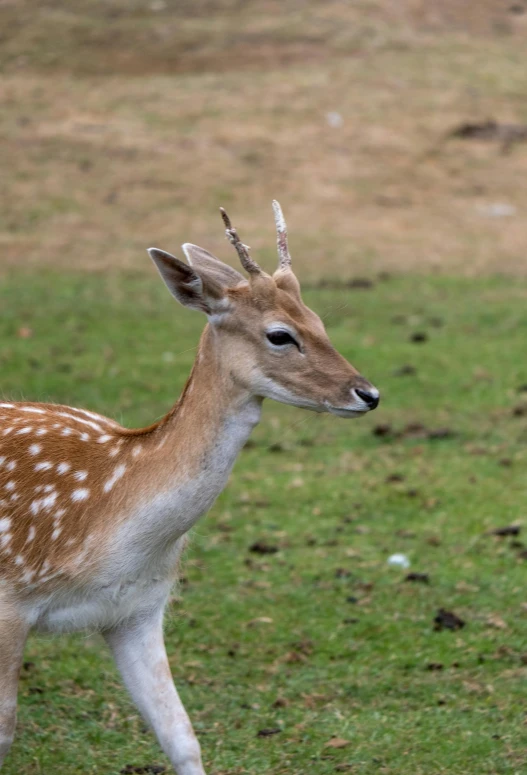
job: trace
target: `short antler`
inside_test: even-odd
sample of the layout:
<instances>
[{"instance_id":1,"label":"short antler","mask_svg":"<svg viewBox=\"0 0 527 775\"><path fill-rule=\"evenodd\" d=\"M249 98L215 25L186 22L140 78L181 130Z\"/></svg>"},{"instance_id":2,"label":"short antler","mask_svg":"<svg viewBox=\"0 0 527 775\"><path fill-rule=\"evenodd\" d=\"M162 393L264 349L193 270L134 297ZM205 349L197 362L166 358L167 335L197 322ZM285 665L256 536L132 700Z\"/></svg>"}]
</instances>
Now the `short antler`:
<instances>
[{"instance_id":1,"label":"short antler","mask_svg":"<svg viewBox=\"0 0 527 775\"><path fill-rule=\"evenodd\" d=\"M287 239L287 228L281 207L278 201L274 200L272 202L277 234L277 245L279 260L279 269L286 270L291 268L292 262L291 257L289 253Z\"/></svg>"},{"instance_id":2,"label":"short antler","mask_svg":"<svg viewBox=\"0 0 527 775\"><path fill-rule=\"evenodd\" d=\"M221 214L226 230L226 235L228 239L235 248L238 254L241 263L244 269L250 274L261 274L262 272L260 266L249 256L249 246L242 243L235 228L232 225L229 217L224 209L220 207Z\"/></svg>"}]
</instances>

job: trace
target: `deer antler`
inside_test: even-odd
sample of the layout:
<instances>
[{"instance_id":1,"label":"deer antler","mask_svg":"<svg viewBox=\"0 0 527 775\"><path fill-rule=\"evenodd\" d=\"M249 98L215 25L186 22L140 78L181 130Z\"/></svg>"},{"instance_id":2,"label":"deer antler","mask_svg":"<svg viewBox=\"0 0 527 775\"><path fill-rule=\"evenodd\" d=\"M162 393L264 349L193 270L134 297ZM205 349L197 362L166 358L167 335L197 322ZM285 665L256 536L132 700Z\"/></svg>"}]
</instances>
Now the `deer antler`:
<instances>
[{"instance_id":1,"label":"deer antler","mask_svg":"<svg viewBox=\"0 0 527 775\"><path fill-rule=\"evenodd\" d=\"M232 225L229 217L223 207L220 207L221 214L226 230L226 235L228 239L235 248L238 254L241 263L244 269L250 274L261 274L262 272L260 266L249 256L249 246L242 243L235 228Z\"/></svg>"},{"instance_id":2,"label":"deer antler","mask_svg":"<svg viewBox=\"0 0 527 775\"><path fill-rule=\"evenodd\" d=\"M279 269L286 270L290 269L292 264L291 257L289 253L287 239L287 227L279 201L273 200L272 204L277 232L277 247L279 259Z\"/></svg>"}]
</instances>

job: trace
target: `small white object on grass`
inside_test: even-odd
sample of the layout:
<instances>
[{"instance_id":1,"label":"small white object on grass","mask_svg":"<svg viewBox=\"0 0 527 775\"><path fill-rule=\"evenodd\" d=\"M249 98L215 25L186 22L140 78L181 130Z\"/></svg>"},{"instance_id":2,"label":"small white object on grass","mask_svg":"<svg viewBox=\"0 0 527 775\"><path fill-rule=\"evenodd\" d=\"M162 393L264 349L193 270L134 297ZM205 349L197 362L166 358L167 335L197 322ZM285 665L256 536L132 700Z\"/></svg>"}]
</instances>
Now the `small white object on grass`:
<instances>
[{"instance_id":1,"label":"small white object on grass","mask_svg":"<svg viewBox=\"0 0 527 775\"><path fill-rule=\"evenodd\" d=\"M344 122L343 118L340 113L335 111L331 111L326 114L326 119L329 126L333 128L339 128L343 126Z\"/></svg>"},{"instance_id":2,"label":"small white object on grass","mask_svg":"<svg viewBox=\"0 0 527 775\"><path fill-rule=\"evenodd\" d=\"M406 569L410 567L410 561L408 557L404 554L400 553L395 553L388 558L387 562L390 566L395 567Z\"/></svg>"},{"instance_id":3,"label":"small white object on grass","mask_svg":"<svg viewBox=\"0 0 527 775\"><path fill-rule=\"evenodd\" d=\"M481 214L488 217L498 218L503 217L510 217L517 214L517 208L513 205L502 202L497 202L484 205L479 205L478 209Z\"/></svg>"}]
</instances>

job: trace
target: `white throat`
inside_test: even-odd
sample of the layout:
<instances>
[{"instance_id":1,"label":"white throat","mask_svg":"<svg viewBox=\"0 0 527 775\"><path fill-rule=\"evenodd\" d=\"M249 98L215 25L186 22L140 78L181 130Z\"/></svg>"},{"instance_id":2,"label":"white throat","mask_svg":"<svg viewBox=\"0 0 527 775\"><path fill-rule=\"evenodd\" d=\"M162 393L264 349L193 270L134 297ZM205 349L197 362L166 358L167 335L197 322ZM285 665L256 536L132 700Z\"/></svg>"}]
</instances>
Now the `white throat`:
<instances>
[{"instance_id":1,"label":"white throat","mask_svg":"<svg viewBox=\"0 0 527 775\"><path fill-rule=\"evenodd\" d=\"M139 502L134 516L126 521L117 532L116 541L121 557L127 556L132 574L148 560L163 564L162 556L170 555L170 546L191 529L198 519L208 511L226 484L238 454L248 439L261 414L261 401L252 397L234 411L226 413L215 434L205 445L200 437L195 439L197 448L202 447L199 467L190 478L184 467L172 466L169 475L156 493ZM170 446L168 442L163 449L165 459L170 456ZM185 418L187 422L192 418Z\"/></svg>"}]
</instances>

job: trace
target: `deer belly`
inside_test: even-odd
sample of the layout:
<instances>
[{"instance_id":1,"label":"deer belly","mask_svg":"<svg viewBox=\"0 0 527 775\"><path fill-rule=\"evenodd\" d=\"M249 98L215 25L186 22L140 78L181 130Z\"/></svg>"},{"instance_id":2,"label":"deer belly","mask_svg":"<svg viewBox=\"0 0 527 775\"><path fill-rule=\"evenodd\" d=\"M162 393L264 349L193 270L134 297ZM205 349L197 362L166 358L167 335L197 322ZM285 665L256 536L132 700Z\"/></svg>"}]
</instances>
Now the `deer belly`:
<instances>
[{"instance_id":1,"label":"deer belly","mask_svg":"<svg viewBox=\"0 0 527 775\"><path fill-rule=\"evenodd\" d=\"M51 632L70 632L87 629L96 630L106 629L135 614L145 615L164 606L177 575L180 556L186 544L186 537L170 541L150 552L143 545L140 552L136 545L114 545L101 560L92 578L74 581L57 588L47 596L43 595L33 604L29 619L36 630Z\"/></svg>"},{"instance_id":2,"label":"deer belly","mask_svg":"<svg viewBox=\"0 0 527 775\"><path fill-rule=\"evenodd\" d=\"M36 630L42 632L72 632L82 630L105 630L133 615L144 615L164 607L173 582L166 579L139 579L124 581L98 588L78 590L63 594L55 594L49 599L36 604L30 617Z\"/></svg>"}]
</instances>

